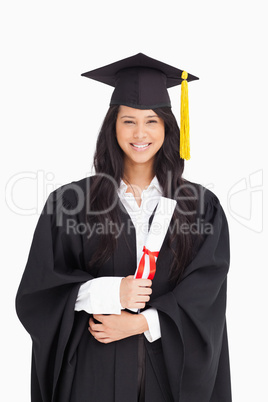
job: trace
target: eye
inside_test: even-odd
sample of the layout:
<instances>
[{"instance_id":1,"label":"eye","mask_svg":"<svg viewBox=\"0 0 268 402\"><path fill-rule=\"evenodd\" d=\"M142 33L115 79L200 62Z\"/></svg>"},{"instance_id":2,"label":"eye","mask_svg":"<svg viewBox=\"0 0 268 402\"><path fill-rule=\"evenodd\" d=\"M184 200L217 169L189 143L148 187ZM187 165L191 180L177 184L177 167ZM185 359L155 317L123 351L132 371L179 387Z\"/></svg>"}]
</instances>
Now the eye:
<instances>
[{"instance_id":1,"label":"eye","mask_svg":"<svg viewBox=\"0 0 268 402\"><path fill-rule=\"evenodd\" d=\"M148 123L157 123L157 121L155 120L149 120Z\"/></svg>"},{"instance_id":2,"label":"eye","mask_svg":"<svg viewBox=\"0 0 268 402\"><path fill-rule=\"evenodd\" d=\"M125 124L134 124L134 122L133 121L129 121L125 120L124 123Z\"/></svg>"}]
</instances>

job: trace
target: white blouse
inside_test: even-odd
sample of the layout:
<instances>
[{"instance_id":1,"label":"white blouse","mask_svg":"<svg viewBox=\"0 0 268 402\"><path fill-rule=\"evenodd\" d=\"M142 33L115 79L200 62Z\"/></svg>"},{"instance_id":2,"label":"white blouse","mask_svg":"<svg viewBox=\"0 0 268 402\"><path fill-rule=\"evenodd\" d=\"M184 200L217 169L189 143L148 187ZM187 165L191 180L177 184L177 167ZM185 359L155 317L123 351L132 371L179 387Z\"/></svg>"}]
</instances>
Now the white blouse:
<instances>
[{"instance_id":1,"label":"white blouse","mask_svg":"<svg viewBox=\"0 0 268 402\"><path fill-rule=\"evenodd\" d=\"M75 306L76 311L84 310L90 314L120 314L123 308L120 303L120 286L122 277L100 277L88 281L80 286ZM148 187L141 192L141 205L139 207L132 193L126 193L127 186L122 179L118 191L118 195L121 201L131 218L136 232L137 266L142 255L142 249L144 245L148 231L148 222L162 194L162 190L156 176L155 176ZM153 308L149 308L141 313L146 317L149 329L144 334L149 342L153 342L161 337L159 319L157 310Z\"/></svg>"}]
</instances>

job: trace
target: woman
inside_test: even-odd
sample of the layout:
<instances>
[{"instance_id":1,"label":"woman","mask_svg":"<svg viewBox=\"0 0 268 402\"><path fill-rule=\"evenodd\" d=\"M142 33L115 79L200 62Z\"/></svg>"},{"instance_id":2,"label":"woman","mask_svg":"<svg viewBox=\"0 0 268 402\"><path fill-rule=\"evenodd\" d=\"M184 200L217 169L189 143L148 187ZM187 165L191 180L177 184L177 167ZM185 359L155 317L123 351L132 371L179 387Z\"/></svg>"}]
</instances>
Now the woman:
<instances>
[{"instance_id":1,"label":"woman","mask_svg":"<svg viewBox=\"0 0 268 402\"><path fill-rule=\"evenodd\" d=\"M26 268L18 292L16 302L18 316L33 339L32 368L32 402L77 402L92 401L115 402L157 401L204 402L231 401L228 349L225 314L226 302L226 285L229 262L228 228L223 210L216 196L201 186L186 181L182 176L184 165L183 143L176 120L172 113L167 87L182 83L181 71L141 54L134 56L90 72L83 75L115 86L109 109L99 134L94 160L96 175L63 186L50 194L36 228ZM162 198L175 200L176 210L170 214L166 232L160 224L157 236L163 237L158 251L146 249L145 245L151 235ZM150 273L145 274L145 259L149 265ZM138 277L140 266L144 270ZM189 81L197 78L189 75Z\"/></svg>"}]
</instances>

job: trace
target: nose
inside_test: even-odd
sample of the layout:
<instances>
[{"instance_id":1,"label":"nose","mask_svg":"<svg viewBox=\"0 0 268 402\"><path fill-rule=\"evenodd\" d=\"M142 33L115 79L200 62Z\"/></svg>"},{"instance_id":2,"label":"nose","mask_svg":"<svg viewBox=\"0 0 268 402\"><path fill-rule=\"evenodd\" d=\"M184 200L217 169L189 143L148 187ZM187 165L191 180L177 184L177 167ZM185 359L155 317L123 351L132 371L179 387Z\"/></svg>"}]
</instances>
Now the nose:
<instances>
[{"instance_id":1,"label":"nose","mask_svg":"<svg viewBox=\"0 0 268 402\"><path fill-rule=\"evenodd\" d=\"M147 135L145 129L141 123L140 125L136 125L135 129L133 133L133 137L136 139L139 139L146 138Z\"/></svg>"}]
</instances>

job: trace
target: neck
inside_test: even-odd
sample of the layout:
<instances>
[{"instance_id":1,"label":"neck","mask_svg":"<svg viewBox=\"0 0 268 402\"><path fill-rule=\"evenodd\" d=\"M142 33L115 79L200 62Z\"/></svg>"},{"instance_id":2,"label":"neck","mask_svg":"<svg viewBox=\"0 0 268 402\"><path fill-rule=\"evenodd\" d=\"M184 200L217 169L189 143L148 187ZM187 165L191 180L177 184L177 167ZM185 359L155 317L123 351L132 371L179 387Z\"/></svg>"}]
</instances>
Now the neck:
<instances>
[{"instance_id":1,"label":"neck","mask_svg":"<svg viewBox=\"0 0 268 402\"><path fill-rule=\"evenodd\" d=\"M123 178L127 183L128 184L135 185L142 189L148 186L152 180L155 174L153 170L153 160L150 164L149 161L145 164L134 164L128 161L125 161L124 166L124 171Z\"/></svg>"}]
</instances>

